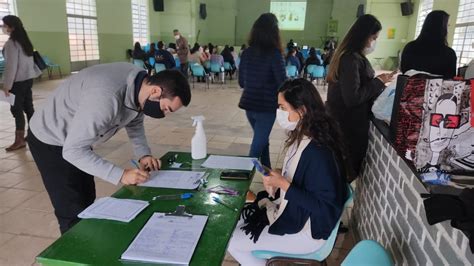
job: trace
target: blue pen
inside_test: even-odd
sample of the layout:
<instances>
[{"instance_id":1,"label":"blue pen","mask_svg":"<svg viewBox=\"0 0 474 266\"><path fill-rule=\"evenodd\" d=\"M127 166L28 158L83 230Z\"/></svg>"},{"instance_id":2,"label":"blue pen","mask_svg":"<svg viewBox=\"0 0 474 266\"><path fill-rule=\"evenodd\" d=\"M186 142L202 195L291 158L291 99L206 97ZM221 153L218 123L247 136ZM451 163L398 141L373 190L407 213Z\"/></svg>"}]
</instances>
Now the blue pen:
<instances>
[{"instance_id":1,"label":"blue pen","mask_svg":"<svg viewBox=\"0 0 474 266\"><path fill-rule=\"evenodd\" d=\"M234 208L227 203L223 202L220 198L213 196L212 198L215 202L220 204L234 211L238 212L238 209L236 208Z\"/></svg>"},{"instance_id":2,"label":"blue pen","mask_svg":"<svg viewBox=\"0 0 474 266\"><path fill-rule=\"evenodd\" d=\"M140 167L138 163L137 161L136 163L136 161L132 159L131 162L137 169L140 169Z\"/></svg>"},{"instance_id":3,"label":"blue pen","mask_svg":"<svg viewBox=\"0 0 474 266\"><path fill-rule=\"evenodd\" d=\"M164 195L155 196L152 200L168 200L183 199L188 199L193 197L193 193L184 193L182 194Z\"/></svg>"}]
</instances>

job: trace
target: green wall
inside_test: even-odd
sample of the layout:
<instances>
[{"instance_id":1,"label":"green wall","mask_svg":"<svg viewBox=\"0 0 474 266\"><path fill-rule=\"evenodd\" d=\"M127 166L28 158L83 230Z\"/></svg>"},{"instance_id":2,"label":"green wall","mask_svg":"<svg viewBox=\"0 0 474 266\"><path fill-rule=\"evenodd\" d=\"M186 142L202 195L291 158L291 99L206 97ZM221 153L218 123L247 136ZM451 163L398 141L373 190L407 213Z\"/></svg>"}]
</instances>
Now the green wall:
<instances>
[{"instance_id":1,"label":"green wall","mask_svg":"<svg viewBox=\"0 0 474 266\"><path fill-rule=\"evenodd\" d=\"M291 38L300 45L321 46L321 37L327 36L327 22L331 16L333 5L333 0L308 0L305 24L305 30L301 31L281 31L282 42L285 45ZM248 36L252 26L255 21L262 13L266 13L270 11L270 0L238 0L237 5L238 11L236 30L236 43L239 45L247 42Z\"/></svg>"},{"instance_id":2,"label":"green wall","mask_svg":"<svg viewBox=\"0 0 474 266\"><path fill-rule=\"evenodd\" d=\"M131 48L133 43L132 25L131 2L130 0L97 0L96 4L97 12L97 17L100 59L101 63L118 62L127 60L126 55L126 50Z\"/></svg>"},{"instance_id":3,"label":"green wall","mask_svg":"<svg viewBox=\"0 0 474 266\"><path fill-rule=\"evenodd\" d=\"M21 19L35 48L44 56L48 56L52 61L60 65L63 73L70 73L69 44L67 30L66 5L64 0L17 0L17 5L18 15Z\"/></svg>"},{"instance_id":4,"label":"green wall","mask_svg":"<svg viewBox=\"0 0 474 266\"><path fill-rule=\"evenodd\" d=\"M366 4L367 0L349 0L351 1L343 0L334 0L331 14L331 18L338 21L338 28L337 37L341 42L344 37L349 29L355 21L356 17L357 9L360 4L364 4L365 10L367 9Z\"/></svg>"}]
</instances>

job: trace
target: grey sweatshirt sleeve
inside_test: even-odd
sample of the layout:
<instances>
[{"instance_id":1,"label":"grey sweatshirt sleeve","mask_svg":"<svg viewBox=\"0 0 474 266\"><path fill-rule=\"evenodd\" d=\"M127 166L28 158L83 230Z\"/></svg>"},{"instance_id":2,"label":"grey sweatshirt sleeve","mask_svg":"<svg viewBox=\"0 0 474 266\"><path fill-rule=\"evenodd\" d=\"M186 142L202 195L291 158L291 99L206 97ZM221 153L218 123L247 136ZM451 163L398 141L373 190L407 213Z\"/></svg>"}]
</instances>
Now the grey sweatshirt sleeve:
<instances>
[{"instance_id":1,"label":"grey sweatshirt sleeve","mask_svg":"<svg viewBox=\"0 0 474 266\"><path fill-rule=\"evenodd\" d=\"M139 159L146 155L151 155L151 151L147 143L147 140L145 134L144 126L143 122L144 118L143 114L140 114L126 126L126 130L129 137L133 145L135 156Z\"/></svg>"},{"instance_id":2,"label":"grey sweatshirt sleeve","mask_svg":"<svg viewBox=\"0 0 474 266\"><path fill-rule=\"evenodd\" d=\"M115 115L118 111L120 104L120 99L115 95L108 93L103 93L99 94L93 93L93 89L83 93L84 96L80 103L72 120L63 147L63 158L81 170L85 172L103 179L114 184L118 184L125 170L102 158L94 152L91 147L100 137L101 134L105 134L112 126Z\"/></svg>"},{"instance_id":3,"label":"grey sweatshirt sleeve","mask_svg":"<svg viewBox=\"0 0 474 266\"><path fill-rule=\"evenodd\" d=\"M18 65L19 61L19 55L20 51L18 46L16 45L15 45L14 41L9 40L5 43L4 50L5 64L5 68L3 76L4 84L4 88L11 90L17 74Z\"/></svg>"}]
</instances>

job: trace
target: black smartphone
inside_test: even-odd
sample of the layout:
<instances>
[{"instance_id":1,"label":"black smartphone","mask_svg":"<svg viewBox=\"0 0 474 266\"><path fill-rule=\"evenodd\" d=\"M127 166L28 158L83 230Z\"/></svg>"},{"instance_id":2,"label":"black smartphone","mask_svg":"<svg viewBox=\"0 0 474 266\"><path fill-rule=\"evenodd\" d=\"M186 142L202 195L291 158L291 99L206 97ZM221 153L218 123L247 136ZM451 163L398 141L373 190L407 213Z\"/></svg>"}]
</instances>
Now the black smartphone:
<instances>
[{"instance_id":1,"label":"black smartphone","mask_svg":"<svg viewBox=\"0 0 474 266\"><path fill-rule=\"evenodd\" d=\"M236 171L223 171L221 174L220 178L222 179L235 180L248 180L250 177L250 172Z\"/></svg>"}]
</instances>

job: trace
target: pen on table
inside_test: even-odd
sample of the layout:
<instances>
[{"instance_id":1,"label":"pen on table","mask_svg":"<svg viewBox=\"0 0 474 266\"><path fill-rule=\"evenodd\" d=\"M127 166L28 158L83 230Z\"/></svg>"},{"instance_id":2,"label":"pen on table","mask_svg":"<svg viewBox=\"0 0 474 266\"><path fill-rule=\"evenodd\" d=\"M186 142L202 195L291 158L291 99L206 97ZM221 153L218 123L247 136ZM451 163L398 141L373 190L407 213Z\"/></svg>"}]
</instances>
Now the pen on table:
<instances>
[{"instance_id":1,"label":"pen on table","mask_svg":"<svg viewBox=\"0 0 474 266\"><path fill-rule=\"evenodd\" d=\"M238 212L238 209L236 208L234 208L227 203L221 200L220 198L213 196L212 199L217 203L221 204L226 207L234 211Z\"/></svg>"},{"instance_id":2,"label":"pen on table","mask_svg":"<svg viewBox=\"0 0 474 266\"><path fill-rule=\"evenodd\" d=\"M192 197L193 197L193 193L184 193L182 194L165 195L161 195L153 197L152 200L167 200L184 199L188 199Z\"/></svg>"}]
</instances>

